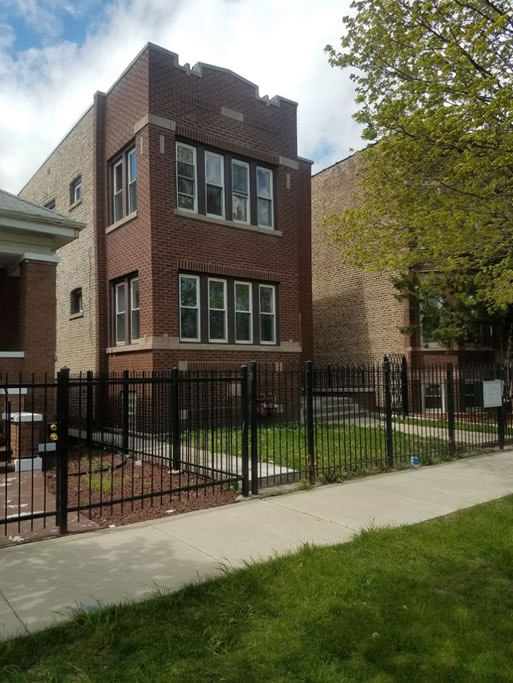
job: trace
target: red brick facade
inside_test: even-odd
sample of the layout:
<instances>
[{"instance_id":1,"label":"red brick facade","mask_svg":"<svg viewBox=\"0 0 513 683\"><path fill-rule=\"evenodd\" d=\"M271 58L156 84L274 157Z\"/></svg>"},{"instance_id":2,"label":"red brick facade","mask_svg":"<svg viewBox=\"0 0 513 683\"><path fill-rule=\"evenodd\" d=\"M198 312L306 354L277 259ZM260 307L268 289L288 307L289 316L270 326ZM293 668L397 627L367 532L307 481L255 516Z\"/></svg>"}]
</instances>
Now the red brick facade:
<instances>
[{"instance_id":1,"label":"red brick facade","mask_svg":"<svg viewBox=\"0 0 513 683\"><path fill-rule=\"evenodd\" d=\"M201 64L193 68L179 66L176 55L151 44L146 47L107 93L94 95L94 166L94 242L96 297L97 370L161 370L186 362L245 362L250 360L287 361L308 357L312 354L310 162L297 157L296 104L283 98L260 98L255 85L226 70ZM240 226L230 220L213 220L199 214L184 215L176 210L176 139L194 146L200 144L222 155L263 164L273 170L274 182L275 229ZM277 344L273 346L189 343L179 341L179 272L204 273L221 278L235 277L255 282L268 281L277 287ZM138 275L140 294L140 341L126 346L117 346L113 337L112 281L130 274ZM137 214L112 226L112 161L119 153L135 144L137 163ZM199 175L198 190L202 192Z\"/></svg>"}]
</instances>

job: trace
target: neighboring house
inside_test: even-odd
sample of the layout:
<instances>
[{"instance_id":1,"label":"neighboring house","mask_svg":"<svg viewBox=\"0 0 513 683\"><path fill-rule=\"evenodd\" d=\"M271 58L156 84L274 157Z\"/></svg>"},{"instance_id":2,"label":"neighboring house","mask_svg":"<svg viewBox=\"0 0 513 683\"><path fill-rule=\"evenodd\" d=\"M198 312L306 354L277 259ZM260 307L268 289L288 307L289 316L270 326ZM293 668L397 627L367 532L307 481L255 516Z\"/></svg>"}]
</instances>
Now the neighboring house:
<instances>
[{"instance_id":1,"label":"neighboring house","mask_svg":"<svg viewBox=\"0 0 513 683\"><path fill-rule=\"evenodd\" d=\"M57 259L55 251L76 240L84 224L23 200L7 192L0 190L0 395L7 376L10 383L16 384L21 376L25 382L31 381L33 375L36 382L42 380L46 372L50 381L54 378L56 344L56 271Z\"/></svg>"},{"instance_id":2,"label":"neighboring house","mask_svg":"<svg viewBox=\"0 0 513 683\"><path fill-rule=\"evenodd\" d=\"M360 155L356 153L316 174L312 179L312 255L314 346L314 359L323 363L345 362L350 363L381 362L384 355L405 355L409 363L418 366L442 362L460 363L491 361L494 357L490 331L484 330L482 345L469 345L449 350L438 345L431 336L432 320L419 320L419 313L405 300L399 301L394 295L396 291L385 273L369 273L343 264L340 255L343 245L333 244L331 235L323 225L324 218L331 213L340 213L358 202L358 174ZM400 333L401 326L415 330L411 336Z\"/></svg>"},{"instance_id":3,"label":"neighboring house","mask_svg":"<svg viewBox=\"0 0 513 683\"><path fill-rule=\"evenodd\" d=\"M149 43L105 94L96 92L93 104L21 191L20 196L46 205L88 223L79 240L61 249L57 277L57 365L68 364L72 371L167 370L176 365L183 368L204 363L240 363L255 360L284 362L312 355L311 298L311 162L297 156L297 104L281 97L259 97L257 86L226 69L204 64L180 66L176 54Z\"/></svg>"}]
</instances>

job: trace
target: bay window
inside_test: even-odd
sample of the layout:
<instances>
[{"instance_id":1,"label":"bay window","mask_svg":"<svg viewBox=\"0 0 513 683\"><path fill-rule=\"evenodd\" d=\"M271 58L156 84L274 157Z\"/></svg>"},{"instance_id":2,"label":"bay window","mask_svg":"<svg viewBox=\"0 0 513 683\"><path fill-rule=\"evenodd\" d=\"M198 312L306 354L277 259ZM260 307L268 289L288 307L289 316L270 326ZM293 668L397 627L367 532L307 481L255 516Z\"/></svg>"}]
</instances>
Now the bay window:
<instances>
[{"instance_id":1,"label":"bay window","mask_svg":"<svg viewBox=\"0 0 513 683\"><path fill-rule=\"evenodd\" d=\"M113 283L112 288L113 334L115 345L124 345L130 343L138 343L140 336L140 311L139 288L139 279L137 275L124 277L124 278Z\"/></svg>"},{"instance_id":2,"label":"bay window","mask_svg":"<svg viewBox=\"0 0 513 683\"><path fill-rule=\"evenodd\" d=\"M125 217L136 211L137 207L137 174L136 151L133 146L119 155L110 163L110 203L111 223L115 223Z\"/></svg>"},{"instance_id":3,"label":"bay window","mask_svg":"<svg viewBox=\"0 0 513 683\"><path fill-rule=\"evenodd\" d=\"M196 148L182 143L177 143L176 147L177 191L177 204L178 208L190 211L197 211L197 180L196 157Z\"/></svg>"}]
</instances>

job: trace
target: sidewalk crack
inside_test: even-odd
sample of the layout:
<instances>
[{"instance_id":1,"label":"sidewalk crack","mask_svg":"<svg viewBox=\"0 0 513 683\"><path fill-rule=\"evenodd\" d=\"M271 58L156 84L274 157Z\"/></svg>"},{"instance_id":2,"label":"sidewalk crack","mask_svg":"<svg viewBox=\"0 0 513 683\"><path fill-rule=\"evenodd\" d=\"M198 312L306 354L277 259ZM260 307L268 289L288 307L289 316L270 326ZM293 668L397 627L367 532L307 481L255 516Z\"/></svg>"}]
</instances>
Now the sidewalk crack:
<instances>
[{"instance_id":1,"label":"sidewalk crack","mask_svg":"<svg viewBox=\"0 0 513 683\"><path fill-rule=\"evenodd\" d=\"M22 620L3 592L0 589L0 596L5 602L11 611L12 611L16 618L20 623L22 627L27 635L29 632L29 630L25 623Z\"/></svg>"}]
</instances>

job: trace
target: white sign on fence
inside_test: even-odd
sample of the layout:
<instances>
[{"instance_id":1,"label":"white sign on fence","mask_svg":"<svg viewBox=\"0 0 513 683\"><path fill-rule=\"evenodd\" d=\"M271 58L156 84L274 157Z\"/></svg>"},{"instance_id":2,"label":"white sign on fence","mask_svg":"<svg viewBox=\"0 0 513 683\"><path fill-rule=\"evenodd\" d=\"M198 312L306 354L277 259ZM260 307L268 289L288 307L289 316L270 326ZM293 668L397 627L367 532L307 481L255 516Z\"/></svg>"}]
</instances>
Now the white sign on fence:
<instances>
[{"instance_id":1,"label":"white sign on fence","mask_svg":"<svg viewBox=\"0 0 513 683\"><path fill-rule=\"evenodd\" d=\"M483 381L483 407L487 408L490 407L499 407L502 405L503 389L503 380L494 380L492 381Z\"/></svg>"}]
</instances>

